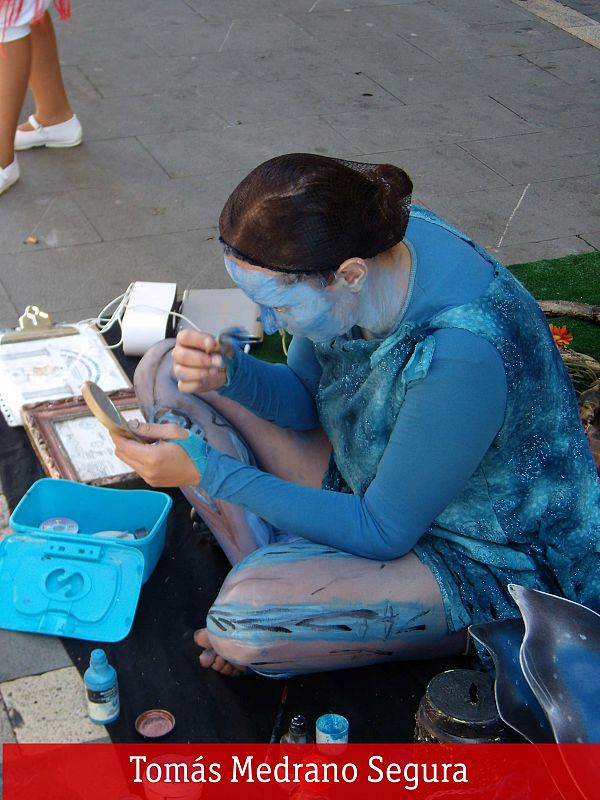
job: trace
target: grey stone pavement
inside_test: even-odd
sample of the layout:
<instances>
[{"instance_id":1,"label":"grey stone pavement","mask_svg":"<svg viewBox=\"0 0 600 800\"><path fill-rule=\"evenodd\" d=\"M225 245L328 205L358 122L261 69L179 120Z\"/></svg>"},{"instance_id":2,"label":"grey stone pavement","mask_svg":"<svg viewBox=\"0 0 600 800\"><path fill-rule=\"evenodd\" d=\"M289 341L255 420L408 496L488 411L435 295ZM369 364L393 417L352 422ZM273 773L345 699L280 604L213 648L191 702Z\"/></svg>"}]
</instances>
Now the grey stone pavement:
<instances>
[{"instance_id":1,"label":"grey stone pavement","mask_svg":"<svg viewBox=\"0 0 600 800\"><path fill-rule=\"evenodd\" d=\"M600 4L594 0L573 0L565 5L547 0L134 0L73 0L73 20L57 27L65 80L73 106L84 127L84 144L72 150L39 150L20 153L22 181L0 198L0 325L13 326L27 304L38 303L59 321L74 321L94 315L133 280L177 281L179 288L228 286L215 236L220 205L241 178L257 163L282 152L309 151L360 160L398 163L414 177L415 199L458 225L508 263L600 250L600 129ZM79 680L59 640L0 631L0 740L90 741L105 734L86 722ZM29 235L38 238L38 245L23 244Z\"/></svg>"}]
</instances>

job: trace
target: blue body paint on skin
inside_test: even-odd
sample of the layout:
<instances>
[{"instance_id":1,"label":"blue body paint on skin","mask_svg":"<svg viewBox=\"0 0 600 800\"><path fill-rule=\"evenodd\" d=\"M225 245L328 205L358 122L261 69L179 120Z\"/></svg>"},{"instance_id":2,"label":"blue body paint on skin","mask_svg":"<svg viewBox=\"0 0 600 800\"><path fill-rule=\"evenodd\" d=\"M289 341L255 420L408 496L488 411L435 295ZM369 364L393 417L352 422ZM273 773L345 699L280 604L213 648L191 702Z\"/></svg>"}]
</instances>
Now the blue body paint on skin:
<instances>
[{"instance_id":1,"label":"blue body paint on skin","mask_svg":"<svg viewBox=\"0 0 600 800\"><path fill-rule=\"evenodd\" d=\"M225 263L228 274L241 290L261 307L261 321L266 333L272 333L281 328L293 335L306 337L315 342L325 342L350 330L355 323L358 304L358 294L344 291L343 279L337 278L329 285L323 286L320 278L303 278L288 284L282 276L260 268L242 267L231 258L225 257Z\"/></svg>"},{"instance_id":2,"label":"blue body paint on skin","mask_svg":"<svg viewBox=\"0 0 600 800\"><path fill-rule=\"evenodd\" d=\"M167 442L174 443L181 447L188 455L196 467L201 477L205 469L208 456L210 449L204 437L194 433L188 432L188 436L184 438L178 438L166 440Z\"/></svg>"},{"instance_id":3,"label":"blue body paint on skin","mask_svg":"<svg viewBox=\"0 0 600 800\"><path fill-rule=\"evenodd\" d=\"M212 605L207 618L207 627L212 634L240 641L246 640L253 643L270 642L279 637L290 638L295 642L320 641L327 639L342 643L364 641L380 648L382 642L411 636L427 637L427 628L432 626L428 619L433 610L413 602L405 602L394 605L389 601L382 601L365 608L349 608L347 602L338 607L306 604L286 605L260 608L242 603L226 603L222 606ZM435 632L431 638L439 638L439 633Z\"/></svg>"},{"instance_id":4,"label":"blue body paint on skin","mask_svg":"<svg viewBox=\"0 0 600 800\"><path fill-rule=\"evenodd\" d=\"M346 279L347 272L336 272L333 280L325 284L321 275L313 277L301 276L291 282L280 274L253 265L244 265L229 257L224 258L228 273L237 286L260 306L263 328L268 335L281 327L293 335L305 337L316 343L328 342L358 326L376 336L383 335L395 325L406 307L409 291L410 267L413 255L412 247L407 244L389 256L369 259L369 265L361 259L356 260L363 268L363 272Z\"/></svg>"}]
</instances>

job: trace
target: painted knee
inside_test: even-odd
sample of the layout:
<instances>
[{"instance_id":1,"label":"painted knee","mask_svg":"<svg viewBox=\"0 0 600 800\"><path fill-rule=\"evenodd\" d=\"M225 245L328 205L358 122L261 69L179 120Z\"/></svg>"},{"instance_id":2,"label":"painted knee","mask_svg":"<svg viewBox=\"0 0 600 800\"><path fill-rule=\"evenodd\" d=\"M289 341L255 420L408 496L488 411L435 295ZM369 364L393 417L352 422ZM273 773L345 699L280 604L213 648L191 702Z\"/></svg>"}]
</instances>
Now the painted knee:
<instances>
[{"instance_id":1,"label":"painted knee","mask_svg":"<svg viewBox=\"0 0 600 800\"><path fill-rule=\"evenodd\" d=\"M207 628L211 645L217 653L231 663L244 668L261 664L271 659L273 650L279 643L273 636L278 629L276 621L271 622L270 616L276 611L252 604L252 598L256 596L258 587L257 582L251 579L239 581L239 573L235 572L226 580L215 602L207 614ZM276 638L281 638L282 630Z\"/></svg>"}]
</instances>

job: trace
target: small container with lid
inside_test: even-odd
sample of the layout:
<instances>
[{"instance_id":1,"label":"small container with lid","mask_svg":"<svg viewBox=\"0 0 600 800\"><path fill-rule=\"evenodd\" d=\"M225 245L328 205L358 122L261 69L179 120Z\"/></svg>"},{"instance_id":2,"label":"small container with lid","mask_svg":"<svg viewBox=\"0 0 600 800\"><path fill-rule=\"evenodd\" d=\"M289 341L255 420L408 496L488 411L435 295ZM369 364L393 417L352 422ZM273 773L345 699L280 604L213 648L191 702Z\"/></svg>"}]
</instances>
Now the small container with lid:
<instances>
[{"instance_id":1,"label":"small container with lid","mask_svg":"<svg viewBox=\"0 0 600 800\"><path fill-rule=\"evenodd\" d=\"M514 737L500 717L496 706L494 692L494 681L488 674L468 669L452 669L436 675L430 682L418 708L416 716L415 741L421 743L436 743L469 744L514 741Z\"/></svg>"}]
</instances>

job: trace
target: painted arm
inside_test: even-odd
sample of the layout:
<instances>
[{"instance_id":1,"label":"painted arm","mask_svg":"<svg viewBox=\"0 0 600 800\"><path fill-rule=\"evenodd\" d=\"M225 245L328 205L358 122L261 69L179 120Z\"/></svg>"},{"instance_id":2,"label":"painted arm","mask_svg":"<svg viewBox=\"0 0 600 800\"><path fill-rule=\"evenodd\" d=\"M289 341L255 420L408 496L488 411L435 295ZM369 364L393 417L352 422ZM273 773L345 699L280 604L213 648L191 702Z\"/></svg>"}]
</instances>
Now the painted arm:
<instances>
[{"instance_id":1,"label":"painted arm","mask_svg":"<svg viewBox=\"0 0 600 800\"><path fill-rule=\"evenodd\" d=\"M409 552L435 519L462 489L479 464L503 423L506 399L506 378L501 360L495 349L485 341L465 331L448 330L436 333L436 350L428 375L411 385L374 479L363 497L305 487L287 482L211 450L200 486L213 496L241 505L281 529L313 541L366 557L386 560L399 557Z\"/></svg>"},{"instance_id":2,"label":"painted arm","mask_svg":"<svg viewBox=\"0 0 600 800\"><path fill-rule=\"evenodd\" d=\"M320 373L320 367L314 354L313 346L308 340L295 337L290 345L287 365L266 363L238 351L228 368L228 383L217 391L220 395L234 400L262 418L282 427L301 431L314 429L320 425L314 400Z\"/></svg>"}]
</instances>

